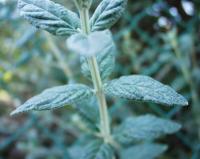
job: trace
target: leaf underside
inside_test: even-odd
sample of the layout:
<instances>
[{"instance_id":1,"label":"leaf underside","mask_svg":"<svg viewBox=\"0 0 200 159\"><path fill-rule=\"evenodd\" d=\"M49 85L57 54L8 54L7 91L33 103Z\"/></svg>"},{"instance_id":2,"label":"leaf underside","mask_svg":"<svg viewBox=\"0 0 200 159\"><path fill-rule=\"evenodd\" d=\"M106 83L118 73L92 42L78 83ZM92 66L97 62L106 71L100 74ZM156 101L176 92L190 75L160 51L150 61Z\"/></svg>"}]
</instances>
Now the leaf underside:
<instances>
[{"instance_id":1,"label":"leaf underside","mask_svg":"<svg viewBox=\"0 0 200 159\"><path fill-rule=\"evenodd\" d=\"M170 87L159 82L155 80L150 77L141 75L131 75L129 76L124 76L118 79L113 80L105 84L105 86L104 86L106 94L111 95L109 96L119 97L132 100L145 101L172 106L173 105L185 106L189 104L188 103L187 101L184 97L177 93Z\"/></svg>"},{"instance_id":2,"label":"leaf underside","mask_svg":"<svg viewBox=\"0 0 200 159\"><path fill-rule=\"evenodd\" d=\"M177 123L170 120L163 119L152 115L142 115L144 116L135 117L131 117L126 119L118 128L115 133L115 137L118 142L123 144L127 144L144 140L150 140L158 138L162 136L163 135L172 134L178 131L181 127L181 125Z\"/></svg>"},{"instance_id":3,"label":"leaf underside","mask_svg":"<svg viewBox=\"0 0 200 159\"><path fill-rule=\"evenodd\" d=\"M24 104L20 106L14 111L10 114L12 115L33 110L41 111L42 110L49 110L58 108L73 104L79 103L90 98L92 95L93 94L92 89L84 85L80 84L72 84L70 85L58 86L44 90L41 94L38 95L33 97L26 102Z\"/></svg>"},{"instance_id":4,"label":"leaf underside","mask_svg":"<svg viewBox=\"0 0 200 159\"><path fill-rule=\"evenodd\" d=\"M66 36L72 35L73 34L77 32L77 28L80 28L80 25L78 16L73 12L67 9L60 5L49 0L18 0L18 8L20 12L20 15L24 17L27 20L33 25L38 28L43 29L55 35Z\"/></svg>"}]
</instances>

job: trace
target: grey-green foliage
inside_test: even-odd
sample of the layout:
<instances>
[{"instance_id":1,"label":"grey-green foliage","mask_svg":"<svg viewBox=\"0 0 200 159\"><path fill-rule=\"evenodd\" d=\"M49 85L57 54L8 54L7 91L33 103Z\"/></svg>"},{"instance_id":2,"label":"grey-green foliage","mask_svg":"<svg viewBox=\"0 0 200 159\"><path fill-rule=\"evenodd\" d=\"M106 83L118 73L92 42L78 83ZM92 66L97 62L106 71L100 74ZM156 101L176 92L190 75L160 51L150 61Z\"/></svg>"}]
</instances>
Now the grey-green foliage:
<instances>
[{"instance_id":1,"label":"grey-green foliage","mask_svg":"<svg viewBox=\"0 0 200 159\"><path fill-rule=\"evenodd\" d=\"M90 101L86 100L82 102L81 103L76 105L76 107L80 113L81 114L82 114L86 117L92 122L94 123L98 122L99 118L99 112L95 98L92 98Z\"/></svg>"},{"instance_id":2,"label":"grey-green foliage","mask_svg":"<svg viewBox=\"0 0 200 159\"><path fill-rule=\"evenodd\" d=\"M84 154L84 150L82 145L81 144L81 143L77 144L72 145L69 149L68 147L68 151L70 155L70 159L81 159L79 158L83 155L81 154Z\"/></svg>"},{"instance_id":3,"label":"grey-green foliage","mask_svg":"<svg viewBox=\"0 0 200 159\"><path fill-rule=\"evenodd\" d=\"M98 32L99 37L104 37L104 40L101 40L101 41L94 38L93 39L93 43L96 42L96 45L100 45L98 47L102 48L101 49L101 51L97 52L96 53L97 62L98 64L100 73L102 80L106 80L113 71L114 69L115 61L115 57L116 48L114 43L112 39L112 34L107 30L105 31ZM91 75L90 71L86 58L83 56L81 59L81 63L82 63L81 67L82 71L83 74L90 79L91 79ZM94 47L94 45L89 46L92 47Z\"/></svg>"},{"instance_id":4,"label":"grey-green foliage","mask_svg":"<svg viewBox=\"0 0 200 159\"><path fill-rule=\"evenodd\" d=\"M114 152L112 147L108 144L103 142L104 141L99 140L95 140L93 141L88 145L86 147L84 151L85 151L84 155L80 158L83 159L112 159L114 155Z\"/></svg>"},{"instance_id":5,"label":"grey-green foliage","mask_svg":"<svg viewBox=\"0 0 200 159\"><path fill-rule=\"evenodd\" d=\"M143 115L145 116L133 117L127 118L117 129L114 135L116 140L120 143L125 144L126 144L143 140L149 140L153 139L158 138L163 135L170 134L177 132L181 127L180 124L174 122L169 120L159 118L155 116L151 115Z\"/></svg>"},{"instance_id":6,"label":"grey-green foliage","mask_svg":"<svg viewBox=\"0 0 200 159\"><path fill-rule=\"evenodd\" d=\"M113 80L105 84L105 91L107 95L118 97L134 100L144 101L148 101L160 104L169 105L169 106L174 105L178 105L183 106L188 105L187 101L184 97L177 93L171 88L155 80L150 77L141 75L132 75L128 76L124 76L117 79Z\"/></svg>"},{"instance_id":7,"label":"grey-green foliage","mask_svg":"<svg viewBox=\"0 0 200 159\"><path fill-rule=\"evenodd\" d=\"M131 147L127 149L122 150L120 154L121 159L154 159L161 155L165 150L166 152L167 146L159 144L149 143L144 143L146 144L141 144L134 146Z\"/></svg>"},{"instance_id":8,"label":"grey-green foliage","mask_svg":"<svg viewBox=\"0 0 200 159\"><path fill-rule=\"evenodd\" d=\"M11 113L12 115L17 114L22 112L26 112L32 110L39 110L37 111L44 110L49 110L59 108L64 106L81 102L89 98L93 95L93 93L92 89L84 85L80 84L73 84L69 85L59 86L51 88L45 90L40 94L30 99Z\"/></svg>"},{"instance_id":9,"label":"grey-green foliage","mask_svg":"<svg viewBox=\"0 0 200 159\"><path fill-rule=\"evenodd\" d=\"M80 34L82 33L73 35L69 38L68 37L67 44L68 48L73 52L81 55L87 57L91 57L97 55L102 53L100 52L104 52L105 48L112 49L113 45L113 42L112 37L110 31L106 30L107 31L102 31L94 32L88 35ZM107 53L109 53L108 51Z\"/></svg>"},{"instance_id":10,"label":"grey-green foliage","mask_svg":"<svg viewBox=\"0 0 200 159\"><path fill-rule=\"evenodd\" d=\"M77 15L73 12L67 9L66 9L62 6L49 0L18 0L18 6L20 13L21 17L22 16L32 24L37 27L45 30L55 35L69 36L70 35L77 32L77 28L80 28L80 21Z\"/></svg>"},{"instance_id":11,"label":"grey-green foliage","mask_svg":"<svg viewBox=\"0 0 200 159\"><path fill-rule=\"evenodd\" d=\"M127 0L103 0L99 5L95 11L90 21L91 29L93 31L104 30L109 28L117 22L123 13L125 9L126 3L127 5Z\"/></svg>"},{"instance_id":12,"label":"grey-green foliage","mask_svg":"<svg viewBox=\"0 0 200 159\"><path fill-rule=\"evenodd\" d=\"M90 20L91 33L88 35L84 35L77 31L80 29L80 19L76 14L60 5L48 0L19 0L18 5L21 15L35 26L48 31L53 34L58 35L71 36L67 42L69 50L81 55L82 71L85 76L91 79L91 75L87 60L87 58L96 57L101 77L104 82L112 72L114 68L115 57L114 59L115 47L111 33L107 29L111 27L120 17L124 11L127 0L102 0L95 12ZM113 141L109 143L99 140L93 140L84 150L84 154L79 158L84 159L113 159L114 155L114 149L110 144L115 143L115 147L118 143L122 146L127 145L134 142L150 140L155 139L163 135L174 133L179 130L181 126L178 124L169 120L163 119L150 115L146 115L138 117L126 119L116 130L106 141ZM75 104L75 107L87 123L94 126L95 132L91 132L98 136L103 136L95 131L99 128L99 112L95 103L91 104L86 104L85 101L88 103L94 92L91 88L82 84L72 84L50 88L44 91L40 94L30 99L21 106L16 109L12 114L15 114L32 110L43 110L52 109ZM131 76L126 76L104 83L104 88L103 90L107 95L129 99L154 102L156 103L170 105L187 105L186 99L169 87L149 77L140 75L133 75ZM143 159L145 158L152 159L156 157L166 150L166 146L155 144L141 144L122 151L121 156L122 159ZM81 15L87 13L82 11L90 7L92 0L74 0L77 6L81 11Z\"/></svg>"},{"instance_id":13,"label":"grey-green foliage","mask_svg":"<svg viewBox=\"0 0 200 159\"><path fill-rule=\"evenodd\" d=\"M99 126L98 127L99 119L99 112L97 104L95 98L92 98L90 101L86 100L78 104L76 104L76 108L79 113L81 118L85 123L87 126L88 127L91 129L97 130Z\"/></svg>"}]
</instances>

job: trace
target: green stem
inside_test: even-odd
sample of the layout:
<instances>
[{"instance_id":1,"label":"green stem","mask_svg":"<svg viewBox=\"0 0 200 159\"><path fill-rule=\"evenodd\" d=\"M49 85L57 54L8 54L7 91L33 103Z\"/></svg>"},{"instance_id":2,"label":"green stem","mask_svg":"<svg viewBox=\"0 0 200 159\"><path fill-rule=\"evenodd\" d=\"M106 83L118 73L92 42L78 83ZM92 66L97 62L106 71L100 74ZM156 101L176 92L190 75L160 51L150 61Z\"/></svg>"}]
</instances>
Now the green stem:
<instances>
[{"instance_id":1,"label":"green stem","mask_svg":"<svg viewBox=\"0 0 200 159\"><path fill-rule=\"evenodd\" d=\"M98 101L100 114L100 129L105 142L109 142L110 138L111 135L109 134L111 133L110 128L109 116L107 106L105 95L103 89L102 81L101 79L99 70L96 58L94 55L93 57L87 58L87 60L90 70L94 87L95 88L96 96ZM80 10L81 27L84 34L88 34L90 33L89 16L89 10L85 8L83 8Z\"/></svg>"}]
</instances>

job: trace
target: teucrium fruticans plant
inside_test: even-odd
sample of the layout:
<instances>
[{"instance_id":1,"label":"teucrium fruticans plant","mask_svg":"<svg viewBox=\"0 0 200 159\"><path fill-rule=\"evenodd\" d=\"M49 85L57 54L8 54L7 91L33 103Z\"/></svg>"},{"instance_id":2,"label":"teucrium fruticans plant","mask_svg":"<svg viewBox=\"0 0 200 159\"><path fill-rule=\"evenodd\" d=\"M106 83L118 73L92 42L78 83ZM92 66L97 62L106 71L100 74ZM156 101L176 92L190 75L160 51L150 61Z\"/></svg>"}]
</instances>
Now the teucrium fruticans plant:
<instances>
[{"instance_id":1,"label":"teucrium fruticans plant","mask_svg":"<svg viewBox=\"0 0 200 159\"><path fill-rule=\"evenodd\" d=\"M111 159L115 158L115 152L119 153L122 159L143 159L145 158L152 159L156 157L166 150L166 146L158 144L150 143L153 139L159 138L161 135L174 133L180 129L180 125L170 120L162 119L152 115L145 115L137 117L131 117L127 119L111 132L109 115L105 95L133 100L152 102L171 106L176 105L183 106L187 105L186 99L169 87L149 77L141 75L136 75L124 76L114 80L108 81L108 77L112 72L115 60L115 45L112 39L111 33L108 29L117 21L124 12L127 0L102 0L91 18L89 16L89 10L93 0L74 0L80 16L64 7L49 0L18 0L18 7L21 15L39 29L43 29L55 35L68 37L67 44L69 50L80 55L82 66L81 66L83 74L93 82L94 88L81 84L72 84L50 88L44 91L40 94L30 99L11 113L11 115L32 110L46 110L53 109L69 105L74 105L86 119L93 122L93 127L96 127L100 132L99 138L90 143L86 148L85 153L81 158L88 159ZM98 110L95 106L89 107L82 103L89 102L94 95L98 103ZM123 149L125 145L130 147ZM130 146L132 143L135 146ZM80 102L82 105L78 106ZM94 129L92 131L98 131Z\"/></svg>"}]
</instances>

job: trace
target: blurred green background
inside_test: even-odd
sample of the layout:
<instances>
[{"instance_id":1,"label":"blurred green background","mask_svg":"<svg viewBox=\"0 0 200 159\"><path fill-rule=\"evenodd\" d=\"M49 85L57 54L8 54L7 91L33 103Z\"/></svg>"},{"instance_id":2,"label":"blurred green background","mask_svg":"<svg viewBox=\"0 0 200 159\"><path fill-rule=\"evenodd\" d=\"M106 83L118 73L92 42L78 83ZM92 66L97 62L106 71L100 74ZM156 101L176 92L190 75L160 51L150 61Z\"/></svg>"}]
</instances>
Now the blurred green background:
<instances>
[{"instance_id":1,"label":"blurred green background","mask_svg":"<svg viewBox=\"0 0 200 159\"><path fill-rule=\"evenodd\" d=\"M148 75L166 84L170 85L189 100L190 106L182 108L178 107L167 107L154 104L129 102L129 101L108 99L110 110L113 120L113 126L128 116L151 113L164 118L169 118L177 121L183 125L181 131L174 135L168 136L159 140L159 142L168 144L170 149L159 159L200 159L200 47L200 0L195 0L191 1L181 0L129 0L127 10L121 19L112 29L114 39L117 45L118 51L116 55L116 64L112 79L122 75L137 74ZM23 114L16 117L10 117L9 113L26 100L46 88L76 81L84 83L90 82L81 75L79 57L71 53L66 49L65 42L65 38L52 36L48 33L36 29L19 16L17 9L17 0L0 0L0 159L79 159L75 154L80 154L82 150L80 144L84 145L84 140L87 136L82 133L86 128L76 111L69 107L66 107L58 110ZM71 0L54 0L56 1L75 11L75 8ZM95 9L99 1L96 0L91 11Z\"/></svg>"}]
</instances>

